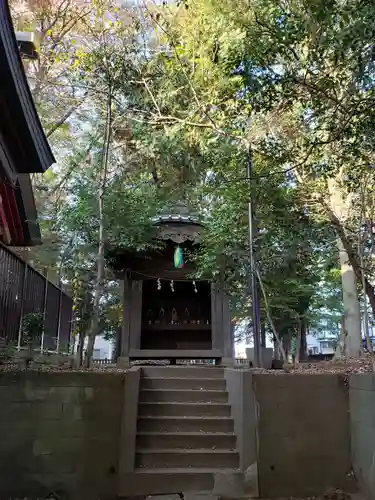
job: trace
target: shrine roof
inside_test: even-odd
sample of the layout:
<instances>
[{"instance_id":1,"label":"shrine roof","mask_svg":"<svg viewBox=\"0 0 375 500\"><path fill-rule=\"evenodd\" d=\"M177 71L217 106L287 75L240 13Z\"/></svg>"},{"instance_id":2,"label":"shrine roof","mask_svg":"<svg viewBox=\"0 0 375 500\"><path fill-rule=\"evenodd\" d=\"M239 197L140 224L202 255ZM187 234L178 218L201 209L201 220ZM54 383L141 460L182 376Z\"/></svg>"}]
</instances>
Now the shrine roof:
<instances>
[{"instance_id":1,"label":"shrine roof","mask_svg":"<svg viewBox=\"0 0 375 500\"><path fill-rule=\"evenodd\" d=\"M18 41L15 33L7 1L0 1L0 76L1 84L0 107L0 239L8 245L23 246L30 246L40 244L41 238L32 186L29 173L44 173L55 160L39 119L24 70L22 59L26 57L35 58L33 35L29 33L18 34Z\"/></svg>"},{"instance_id":2,"label":"shrine roof","mask_svg":"<svg viewBox=\"0 0 375 500\"><path fill-rule=\"evenodd\" d=\"M152 218L152 222L156 225L170 222L187 224L202 225L201 221L197 215L192 213L191 209L183 202L180 201L175 203L169 208L164 210L164 212Z\"/></svg>"},{"instance_id":3,"label":"shrine roof","mask_svg":"<svg viewBox=\"0 0 375 500\"><path fill-rule=\"evenodd\" d=\"M20 52L23 42L18 43L11 19L8 2L1 1L0 6L0 73L2 86L0 104L1 119L0 126L0 158L2 169L10 181L15 181L15 175L19 173L43 173L53 164L55 160L39 119L27 80L24 69Z\"/></svg>"},{"instance_id":4,"label":"shrine roof","mask_svg":"<svg viewBox=\"0 0 375 500\"><path fill-rule=\"evenodd\" d=\"M198 218L193 216L180 215L176 214L171 214L167 215L163 215L157 216L152 218L152 222L156 223L155 224L167 222L179 222L183 223L192 224L202 225Z\"/></svg>"}]
</instances>

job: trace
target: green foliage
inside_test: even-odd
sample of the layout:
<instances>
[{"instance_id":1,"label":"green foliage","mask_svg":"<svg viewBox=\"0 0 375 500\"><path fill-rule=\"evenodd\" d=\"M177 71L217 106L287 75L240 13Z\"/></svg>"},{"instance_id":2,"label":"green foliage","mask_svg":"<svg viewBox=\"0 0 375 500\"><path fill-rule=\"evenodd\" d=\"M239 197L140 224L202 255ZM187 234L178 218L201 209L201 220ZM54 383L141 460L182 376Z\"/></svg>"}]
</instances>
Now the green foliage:
<instances>
[{"instance_id":1,"label":"green foliage","mask_svg":"<svg viewBox=\"0 0 375 500\"><path fill-rule=\"evenodd\" d=\"M7 362L12 359L15 351L14 346L6 342L4 338L0 338L0 365Z\"/></svg>"},{"instance_id":2,"label":"green foliage","mask_svg":"<svg viewBox=\"0 0 375 500\"><path fill-rule=\"evenodd\" d=\"M197 262L199 275L224 273L226 286L231 295L234 314L238 320L249 317L251 301L248 294L249 262L247 203L252 197L258 231L255 242L257 261L273 321L282 336L296 331L301 322L318 331L323 321L336 329L342 314L340 275L337 269L336 237L343 233L356 257L358 253L358 227L363 219L370 227L374 218L374 138L375 111L373 39L375 22L373 5L357 0L277 3L273 0L199 0L146 6L142 9L101 4L83 16L68 35L63 30L61 18L41 40L41 65L49 70L30 75L38 80L34 94L47 129L61 117L53 113L55 104L77 106L53 139L59 166L37 185L36 193L41 220L47 250L39 250L32 256L39 266L48 265L56 276L71 283L82 332L87 330L92 311L92 294L96 273L96 252L99 230L98 192L106 119L106 101L111 96L111 130L108 169L103 198L106 251L118 247L141 251L152 244L151 217L169 201L185 200L202 215L206 228ZM103 292L102 331L111 336L121 322L119 292L107 268L108 283ZM365 254L366 277L373 276L373 245L369 233L361 234L368 248ZM254 169L251 188L246 179L247 149L251 143ZM335 223L333 216L340 212L333 193L350 202ZM54 16L38 10L33 19L39 27ZM265 303L262 298L262 322L266 322ZM58 50L52 42L55 38L61 40ZM337 181L334 189L329 186L329 179ZM73 7L66 15L77 15Z\"/></svg>"},{"instance_id":3,"label":"green foliage","mask_svg":"<svg viewBox=\"0 0 375 500\"><path fill-rule=\"evenodd\" d=\"M316 3L308 8L301 2L280 5L264 0L235 4L230 0L202 0L189 5L189 9L159 10L159 23L173 53L159 61L165 71L157 73L153 83L155 92L167 85L171 101L164 104L166 95L162 94L164 110L186 123L197 117L195 127L203 127L202 141L206 162L210 176L202 190L209 210L207 237L200 264L211 270L223 267L241 315L249 306L246 296L247 254L246 201L253 195L260 232L257 242L257 256L273 315L280 331L291 330L298 317L311 318L335 297L340 301L340 293L326 294L321 291L324 269L320 262L324 254L330 261L334 252L337 227L332 224L331 212L338 209L327 195L327 179L334 176L344 198L365 179L373 178L367 167L373 163L373 116L368 106L374 99L374 89L367 75L373 75L372 32L366 28L367 16L374 16L370 6L355 2ZM355 252L359 210L342 220L344 233ZM244 181L247 140L252 142L255 170L252 193Z\"/></svg>"},{"instance_id":4,"label":"green foliage","mask_svg":"<svg viewBox=\"0 0 375 500\"><path fill-rule=\"evenodd\" d=\"M44 325L43 323L44 319L42 313L29 313L24 315L22 319L22 337L25 343L30 346L34 346L36 342L40 341L43 331Z\"/></svg>"}]
</instances>

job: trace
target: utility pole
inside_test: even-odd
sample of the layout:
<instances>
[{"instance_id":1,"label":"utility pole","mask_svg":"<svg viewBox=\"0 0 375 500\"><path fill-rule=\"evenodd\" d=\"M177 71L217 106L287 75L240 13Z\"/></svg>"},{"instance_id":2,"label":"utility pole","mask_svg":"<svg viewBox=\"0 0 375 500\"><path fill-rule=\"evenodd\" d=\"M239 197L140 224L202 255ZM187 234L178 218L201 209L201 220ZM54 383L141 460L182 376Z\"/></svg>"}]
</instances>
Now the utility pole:
<instances>
[{"instance_id":1,"label":"utility pole","mask_svg":"<svg viewBox=\"0 0 375 500\"><path fill-rule=\"evenodd\" d=\"M260 304L259 299L258 283L256 269L256 258L253 244L256 234L256 227L254 219L254 212L252 190L252 174L253 166L251 145L249 143L247 151L247 177L249 188L248 217L249 243L249 255L250 259L249 280L249 290L251 290L252 304L252 321L254 345L254 367L262 367L261 342Z\"/></svg>"}]
</instances>

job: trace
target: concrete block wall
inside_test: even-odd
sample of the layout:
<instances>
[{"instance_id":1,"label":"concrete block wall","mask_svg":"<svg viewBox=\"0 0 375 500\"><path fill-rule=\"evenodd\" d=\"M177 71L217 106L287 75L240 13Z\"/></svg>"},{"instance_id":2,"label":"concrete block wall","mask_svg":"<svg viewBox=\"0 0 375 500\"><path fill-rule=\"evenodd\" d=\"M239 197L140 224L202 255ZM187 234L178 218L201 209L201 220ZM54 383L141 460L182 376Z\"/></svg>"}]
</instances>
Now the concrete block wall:
<instances>
[{"instance_id":1,"label":"concrete block wall","mask_svg":"<svg viewBox=\"0 0 375 500\"><path fill-rule=\"evenodd\" d=\"M350 409L352 458L353 466L357 479L362 490L367 496L369 500L375 499L375 374L368 373L364 374L355 374L350 377Z\"/></svg>"},{"instance_id":2,"label":"concrete block wall","mask_svg":"<svg viewBox=\"0 0 375 500\"><path fill-rule=\"evenodd\" d=\"M333 374L309 375L268 375L254 374L253 379L253 388L258 410L258 476L260 497L305 497L323 494L329 487L337 487L347 491L354 491L356 487L351 472L350 435L348 407L348 391L341 377Z\"/></svg>"},{"instance_id":3,"label":"concrete block wall","mask_svg":"<svg viewBox=\"0 0 375 500\"><path fill-rule=\"evenodd\" d=\"M249 467L257 462L257 455L256 432L257 420L254 394L252 390L252 375L251 371L226 368L225 371L225 376L231 411L234 422L234 428L237 439L237 448L240 455L240 467L242 471L246 471Z\"/></svg>"},{"instance_id":4,"label":"concrete block wall","mask_svg":"<svg viewBox=\"0 0 375 500\"><path fill-rule=\"evenodd\" d=\"M253 389L253 373L249 370L243 370L228 368L225 371L226 386L231 407L231 415L233 419L238 451L240 459L240 469L244 474L244 493L251 498L257 498L259 493L258 482L258 455L257 432L257 412L255 395Z\"/></svg>"},{"instance_id":5,"label":"concrete block wall","mask_svg":"<svg viewBox=\"0 0 375 500\"><path fill-rule=\"evenodd\" d=\"M356 485L352 473L352 464L350 442L349 394L347 385L342 377L334 374L296 375L281 374L275 375L252 373L248 370L225 369L225 373L240 458L241 470L250 473L244 486L252 492L256 489L260 498L313 496L323 494L328 488L337 487L347 491L356 491ZM257 478L257 486L254 480L254 471Z\"/></svg>"},{"instance_id":6,"label":"concrete block wall","mask_svg":"<svg viewBox=\"0 0 375 500\"><path fill-rule=\"evenodd\" d=\"M17 497L46 497L48 493L63 493L70 498L83 500L97 498L104 500L116 497L120 480L133 472L139 379L139 369L127 373L33 372L0 373L0 498ZM241 459L241 471L251 470L253 480L256 465L260 497L295 497L320 495L329 487L338 487L351 492L356 487L351 470L353 466L360 485L370 500L375 499L375 374L358 374L350 377L350 391L340 375L271 375L253 374L249 371L225 369L225 374Z\"/></svg>"},{"instance_id":7,"label":"concrete block wall","mask_svg":"<svg viewBox=\"0 0 375 500\"><path fill-rule=\"evenodd\" d=\"M119 449L119 440L123 400L124 375L96 373L42 372L0 373L0 499L7 495L12 495L20 497L43 496L52 492L63 492L73 497L86 498L112 498L116 492Z\"/></svg>"}]
</instances>

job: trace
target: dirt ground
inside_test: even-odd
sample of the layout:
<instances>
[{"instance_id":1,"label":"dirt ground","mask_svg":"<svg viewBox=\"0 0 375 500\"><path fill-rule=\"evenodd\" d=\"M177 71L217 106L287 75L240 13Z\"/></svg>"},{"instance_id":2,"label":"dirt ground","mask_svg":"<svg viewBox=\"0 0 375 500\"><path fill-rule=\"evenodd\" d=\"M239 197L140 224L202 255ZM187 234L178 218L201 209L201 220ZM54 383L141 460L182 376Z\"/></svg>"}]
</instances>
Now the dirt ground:
<instances>
[{"instance_id":1,"label":"dirt ground","mask_svg":"<svg viewBox=\"0 0 375 500\"><path fill-rule=\"evenodd\" d=\"M351 494L346 493L342 492L336 492L338 493L329 494L329 493L322 496L315 497L295 498L289 498L281 497L283 498L271 499L274 500L367 500L361 493ZM264 500L272 500L270 499L261 499Z\"/></svg>"},{"instance_id":2,"label":"dirt ground","mask_svg":"<svg viewBox=\"0 0 375 500\"><path fill-rule=\"evenodd\" d=\"M231 499L229 500L368 500L360 493L351 494L343 492L339 490L332 489L321 496L315 497L294 498L288 497L284 497L268 499L264 498L260 499L251 498ZM175 500L183 500L183 497L177 494L173 495L165 495L142 497L126 498L126 500L168 500L166 499ZM202 493L203 494L196 493L198 494L189 494L186 496L197 498L201 497L201 500L215 500L219 497L209 495ZM65 498L58 495L52 495L44 498L32 499L33 500L66 500ZM0 498L0 500L30 500L26 498ZM228 500L223 498L224 499L219 498L218 500ZM101 500L96 498L92 500Z\"/></svg>"},{"instance_id":3,"label":"dirt ground","mask_svg":"<svg viewBox=\"0 0 375 500\"><path fill-rule=\"evenodd\" d=\"M375 358L368 354L366 354L360 358L341 358L329 361L321 361L313 363L311 362L303 362L294 367L291 365L284 365L284 368L280 370L272 370L254 369L254 373L268 373L276 375L288 373L293 374L306 374L329 373L335 373L348 375L352 373L363 373L375 371L374 366Z\"/></svg>"},{"instance_id":4,"label":"dirt ground","mask_svg":"<svg viewBox=\"0 0 375 500\"><path fill-rule=\"evenodd\" d=\"M272 375L282 375L286 373L291 375L298 374L336 373L346 375L353 373L358 373L375 372L375 356L366 354L360 358L341 358L336 360L313 362L302 362L296 366L286 365L281 369L275 369L269 370L254 368L251 369L254 373L268 373ZM65 366L47 365L41 365L37 368L29 369L35 371L73 371L78 372L82 371L107 372L120 373L127 370L117 368L115 365L104 365L94 366L88 369L82 368L73 368ZM14 363L8 363L0 364L0 371L23 371L25 368L21 368ZM144 361L131 363L131 365L167 365L170 363L163 361ZM249 369L246 365L237 365L236 369ZM201 364L188 365L200 367L207 365ZM184 364L179 364L176 366L184 366Z\"/></svg>"}]
</instances>

